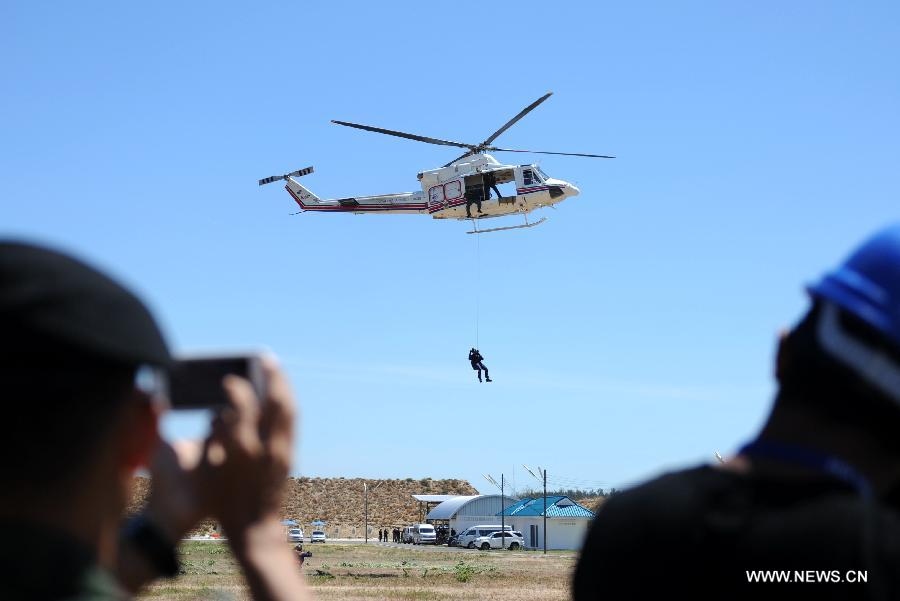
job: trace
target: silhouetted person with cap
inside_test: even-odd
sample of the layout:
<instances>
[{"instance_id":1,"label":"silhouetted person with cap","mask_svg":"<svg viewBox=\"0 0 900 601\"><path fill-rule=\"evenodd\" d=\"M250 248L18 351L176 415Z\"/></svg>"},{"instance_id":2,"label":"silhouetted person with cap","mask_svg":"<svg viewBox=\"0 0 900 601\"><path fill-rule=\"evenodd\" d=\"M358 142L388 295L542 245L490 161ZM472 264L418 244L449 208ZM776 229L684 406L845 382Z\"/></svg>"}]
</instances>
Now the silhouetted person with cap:
<instances>
[{"instance_id":1,"label":"silhouetted person with cap","mask_svg":"<svg viewBox=\"0 0 900 601\"><path fill-rule=\"evenodd\" d=\"M173 577L179 570L175 546L205 515L215 518L223 527L254 599L281 600L306 598L306 589L284 540L278 514L292 446L293 400L284 377L272 361L266 361L267 398L258 400L249 381L231 375L222 383L230 403L213 423L211 437L203 444L169 446L158 437L158 419L167 406L166 377L172 358L155 320L137 297L92 267L58 252L22 243L0 242L0 380L3 386L4 415L0 449L0 526L5 542L0 547L0 600L123 600L155 577ZM149 466L154 484L146 509L120 527L137 468Z\"/></svg>"},{"instance_id":2,"label":"silhouetted person with cap","mask_svg":"<svg viewBox=\"0 0 900 601\"><path fill-rule=\"evenodd\" d=\"M897 224L867 241L842 265L808 288L812 305L797 325L780 339L775 370L778 387L771 413L760 433L723 464L705 465L663 476L609 499L599 510L582 549L573 580L574 601L605 599L624 592L636 599L666 596L688 599L900 599L900 513L897 506L900 489L900 228Z\"/></svg>"},{"instance_id":3,"label":"silhouetted person with cap","mask_svg":"<svg viewBox=\"0 0 900 601\"><path fill-rule=\"evenodd\" d=\"M477 370L478 378L479 382L482 382L481 372L484 371L485 379L488 382L492 382L489 376L488 368L484 365L482 356L478 350L473 347L469 353L469 360L473 370Z\"/></svg>"}]
</instances>

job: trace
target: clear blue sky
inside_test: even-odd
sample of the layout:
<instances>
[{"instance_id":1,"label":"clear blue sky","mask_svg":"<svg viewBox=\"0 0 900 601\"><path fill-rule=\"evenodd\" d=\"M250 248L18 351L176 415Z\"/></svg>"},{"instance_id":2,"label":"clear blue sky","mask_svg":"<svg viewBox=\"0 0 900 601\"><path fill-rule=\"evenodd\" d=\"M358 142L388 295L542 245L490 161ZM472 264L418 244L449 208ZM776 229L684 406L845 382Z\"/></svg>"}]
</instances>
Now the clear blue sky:
<instances>
[{"instance_id":1,"label":"clear blue sky","mask_svg":"<svg viewBox=\"0 0 900 601\"><path fill-rule=\"evenodd\" d=\"M487 492L481 473L514 475L520 489L526 482L522 463L549 468L551 483L618 487L671 467L709 460L714 449L728 453L757 430L770 405L772 351L777 330L798 318L806 303L802 287L840 259L863 236L898 217L900 146L900 8L896 2L617 2L471 3L464 11L445 3L80 3L7 2L0 7L0 203L0 233L54 243L94 261L134 286L154 308L176 350L269 346L283 358L303 409L295 472L313 476L462 477ZM303 215L280 186L257 187L257 178L315 164L305 183L322 197L416 191L416 172L446 163L457 151L333 126L333 118L477 143L548 89L556 94L497 141L503 146L618 155L616 161L497 154L511 162L539 160L543 170L582 188L536 229L483 236L479 286L473 241L465 224L414 216ZM479 386L465 358L474 338L475 297L480 298L480 345L496 382ZM175 435L192 431L191 419L177 417L166 427Z\"/></svg>"}]
</instances>

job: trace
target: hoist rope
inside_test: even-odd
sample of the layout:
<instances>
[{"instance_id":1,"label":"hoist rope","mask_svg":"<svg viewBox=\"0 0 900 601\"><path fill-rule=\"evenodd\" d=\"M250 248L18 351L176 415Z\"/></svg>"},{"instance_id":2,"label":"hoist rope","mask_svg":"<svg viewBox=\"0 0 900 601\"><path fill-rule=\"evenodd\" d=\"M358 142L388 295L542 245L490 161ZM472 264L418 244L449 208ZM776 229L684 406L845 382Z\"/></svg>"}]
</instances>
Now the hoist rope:
<instances>
[{"instance_id":1,"label":"hoist rope","mask_svg":"<svg viewBox=\"0 0 900 601\"><path fill-rule=\"evenodd\" d=\"M475 302L475 335L476 341L475 348L479 349L479 330L480 278L480 234L474 234L475 240L475 259L476 271Z\"/></svg>"}]
</instances>

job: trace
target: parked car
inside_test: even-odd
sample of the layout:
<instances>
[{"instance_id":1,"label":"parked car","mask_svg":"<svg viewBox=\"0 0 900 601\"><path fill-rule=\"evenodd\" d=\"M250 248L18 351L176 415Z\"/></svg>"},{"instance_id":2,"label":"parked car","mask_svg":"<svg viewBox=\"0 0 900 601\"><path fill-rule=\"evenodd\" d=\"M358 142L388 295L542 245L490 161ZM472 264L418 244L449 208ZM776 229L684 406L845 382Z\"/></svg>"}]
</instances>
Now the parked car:
<instances>
[{"instance_id":1,"label":"parked car","mask_svg":"<svg viewBox=\"0 0 900 601\"><path fill-rule=\"evenodd\" d=\"M413 530L416 526L405 526L401 534L401 543L405 543L410 544L413 542Z\"/></svg>"},{"instance_id":2,"label":"parked car","mask_svg":"<svg viewBox=\"0 0 900 601\"><path fill-rule=\"evenodd\" d=\"M501 532L499 531L489 535L476 538L474 542L474 546L482 550L506 548L510 550L516 550L524 547L524 540L521 533L517 531L509 531Z\"/></svg>"},{"instance_id":3,"label":"parked car","mask_svg":"<svg viewBox=\"0 0 900 601\"><path fill-rule=\"evenodd\" d=\"M326 541L326 536L324 532L319 530L313 530L310 541L312 543L318 542L325 543Z\"/></svg>"},{"instance_id":4,"label":"parked car","mask_svg":"<svg viewBox=\"0 0 900 601\"><path fill-rule=\"evenodd\" d=\"M413 527L412 538L413 536L413 544L436 544L436 533L434 527L429 524L419 524Z\"/></svg>"},{"instance_id":5,"label":"parked car","mask_svg":"<svg viewBox=\"0 0 900 601\"><path fill-rule=\"evenodd\" d=\"M494 525L481 525L471 526L458 535L457 545L461 547L475 548L474 542L476 538L486 536L501 531L501 524ZM505 528L508 532L512 530L512 526L507 525Z\"/></svg>"},{"instance_id":6,"label":"parked car","mask_svg":"<svg viewBox=\"0 0 900 601\"><path fill-rule=\"evenodd\" d=\"M301 543L304 542L304 534L302 528L290 528L287 533L287 542L297 542Z\"/></svg>"}]
</instances>

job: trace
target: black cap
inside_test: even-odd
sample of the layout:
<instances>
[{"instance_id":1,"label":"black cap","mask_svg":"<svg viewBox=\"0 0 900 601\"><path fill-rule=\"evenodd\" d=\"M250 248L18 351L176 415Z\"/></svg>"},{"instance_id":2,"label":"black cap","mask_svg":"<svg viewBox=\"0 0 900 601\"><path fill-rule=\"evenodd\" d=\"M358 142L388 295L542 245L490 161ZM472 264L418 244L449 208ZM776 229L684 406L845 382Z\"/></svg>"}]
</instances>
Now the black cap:
<instances>
[{"instance_id":1,"label":"black cap","mask_svg":"<svg viewBox=\"0 0 900 601\"><path fill-rule=\"evenodd\" d=\"M13 357L20 359L31 353L47 354L76 352L130 365L147 364L165 366L171 361L170 353L159 328L149 311L135 295L99 271L67 255L45 248L17 242L0 242L0 358Z\"/></svg>"}]
</instances>

